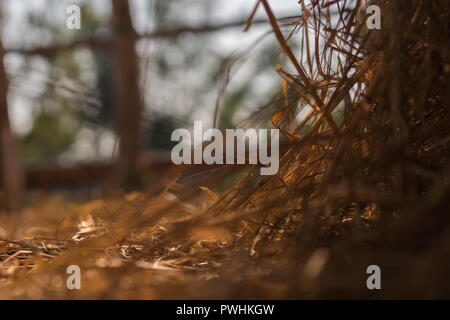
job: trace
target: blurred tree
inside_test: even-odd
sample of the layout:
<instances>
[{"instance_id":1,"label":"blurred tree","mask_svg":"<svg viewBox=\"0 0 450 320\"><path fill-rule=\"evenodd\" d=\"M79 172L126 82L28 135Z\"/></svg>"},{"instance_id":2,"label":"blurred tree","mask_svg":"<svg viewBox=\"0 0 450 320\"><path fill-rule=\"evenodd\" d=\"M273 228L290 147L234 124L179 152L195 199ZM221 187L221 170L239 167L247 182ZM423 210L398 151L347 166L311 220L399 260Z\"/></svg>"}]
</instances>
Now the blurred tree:
<instances>
[{"instance_id":1,"label":"blurred tree","mask_svg":"<svg viewBox=\"0 0 450 320\"><path fill-rule=\"evenodd\" d=\"M82 81L83 61L77 58L78 51L65 51L54 54L42 56L48 67L44 69L46 79L42 93L35 97L32 105L36 107L32 109L33 119L31 130L22 136L20 140L20 148L25 164L54 160L71 148L76 139L78 131L82 124L82 120L89 119L101 119L99 108L86 103L85 94L93 90ZM83 28L79 31L68 30L60 23L49 17L47 13L43 14L33 12L28 15L28 23L35 28L41 30L51 37L55 43L67 38L70 34L75 32L84 36L92 35L101 24L101 17L97 17L89 4L82 4ZM33 72L32 59L26 59L22 67L22 74ZM88 64L90 59L83 58Z\"/></svg>"},{"instance_id":2,"label":"blurred tree","mask_svg":"<svg viewBox=\"0 0 450 320\"><path fill-rule=\"evenodd\" d=\"M4 50L0 36L0 185L4 194L4 201L7 212L20 209L23 203L24 187L24 175L22 166L18 154L15 139L11 131L9 120L7 99L8 89L8 81L4 65ZM1 11L0 13L0 25L1 23Z\"/></svg>"},{"instance_id":3,"label":"blurred tree","mask_svg":"<svg viewBox=\"0 0 450 320\"><path fill-rule=\"evenodd\" d=\"M114 33L114 41L113 46L115 62L115 80L117 133L119 141L119 148L117 162L117 167L114 174L116 182L122 187L129 188L133 187L139 184L139 175L137 169L137 161L140 149L140 129L142 108L141 107L141 99L138 82L139 80L139 72L138 57L135 50L135 46L137 39L137 35L132 23L128 1L122 0L112 0Z\"/></svg>"},{"instance_id":4,"label":"blurred tree","mask_svg":"<svg viewBox=\"0 0 450 320\"><path fill-rule=\"evenodd\" d=\"M105 127L112 127L114 124L114 112L115 108L114 93L114 81L115 77L114 70L114 58L112 53L108 50L92 50L92 53L95 66L96 78L96 88L101 106L93 112L84 112L84 118L90 122ZM87 38L97 34L103 34L108 37L112 30L111 22L108 16L99 14L93 10L91 3L83 3L81 9L83 20L83 28L79 31L83 37Z\"/></svg>"}]
</instances>

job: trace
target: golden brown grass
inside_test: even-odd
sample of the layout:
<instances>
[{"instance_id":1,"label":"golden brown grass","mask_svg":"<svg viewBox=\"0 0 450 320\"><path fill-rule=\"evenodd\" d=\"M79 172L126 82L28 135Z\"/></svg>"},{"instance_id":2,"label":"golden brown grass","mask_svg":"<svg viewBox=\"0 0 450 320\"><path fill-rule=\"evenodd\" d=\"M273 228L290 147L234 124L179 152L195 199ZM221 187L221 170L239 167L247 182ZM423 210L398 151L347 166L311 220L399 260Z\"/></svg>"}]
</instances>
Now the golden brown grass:
<instances>
[{"instance_id":1,"label":"golden brown grass","mask_svg":"<svg viewBox=\"0 0 450 320\"><path fill-rule=\"evenodd\" d=\"M128 195L111 195L79 207L58 199L25 211L13 231L11 220L5 223L0 248L0 298L324 298L364 297L405 298L450 297L450 288L446 273L450 268L449 177L449 116L449 4L447 0L373 1L382 8L382 30L366 30L365 1L299 1L304 13L292 24L289 36L282 32L267 0L262 0L257 3L267 13L282 52L281 59L290 63L288 68L276 67L283 81L283 97L270 112L270 125L280 129L283 137L280 152L280 172L275 176L259 176L259 168L252 167L242 180L220 196L212 191L226 177L243 170L228 166L203 173L207 180L197 187L175 172L167 174L168 180L156 183L148 190ZM81 266L83 290L69 292L65 286L65 269L70 263ZM382 291L373 293L366 288L366 266L377 263L382 269ZM289 39L300 39L301 55L289 46ZM5 240L13 232L23 236L13 241ZM44 228L30 231L30 226L38 224Z\"/></svg>"}]
</instances>

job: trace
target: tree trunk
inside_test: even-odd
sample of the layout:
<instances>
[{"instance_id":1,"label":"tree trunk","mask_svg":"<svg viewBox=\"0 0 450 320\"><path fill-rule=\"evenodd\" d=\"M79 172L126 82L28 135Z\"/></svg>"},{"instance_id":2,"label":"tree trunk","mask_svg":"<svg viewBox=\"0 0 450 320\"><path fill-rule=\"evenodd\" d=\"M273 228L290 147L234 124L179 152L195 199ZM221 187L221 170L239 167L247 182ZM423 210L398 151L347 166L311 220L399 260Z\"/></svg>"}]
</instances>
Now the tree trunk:
<instances>
[{"instance_id":1,"label":"tree trunk","mask_svg":"<svg viewBox=\"0 0 450 320\"><path fill-rule=\"evenodd\" d=\"M140 149L140 138L141 102L139 88L139 74L138 59L135 47L137 35L132 24L128 0L112 0L114 32L115 32L114 44L116 96L116 119L117 133L119 141L119 148L115 173L115 181L120 186L126 188L131 188L137 186L140 181L137 169L137 161Z\"/></svg>"},{"instance_id":2,"label":"tree trunk","mask_svg":"<svg viewBox=\"0 0 450 320\"><path fill-rule=\"evenodd\" d=\"M19 159L15 140L11 130L8 114L7 98L8 88L8 82L3 60L4 56L4 50L0 38L0 186L3 192L4 204L7 211L13 211L21 209L24 192L24 172Z\"/></svg>"}]
</instances>

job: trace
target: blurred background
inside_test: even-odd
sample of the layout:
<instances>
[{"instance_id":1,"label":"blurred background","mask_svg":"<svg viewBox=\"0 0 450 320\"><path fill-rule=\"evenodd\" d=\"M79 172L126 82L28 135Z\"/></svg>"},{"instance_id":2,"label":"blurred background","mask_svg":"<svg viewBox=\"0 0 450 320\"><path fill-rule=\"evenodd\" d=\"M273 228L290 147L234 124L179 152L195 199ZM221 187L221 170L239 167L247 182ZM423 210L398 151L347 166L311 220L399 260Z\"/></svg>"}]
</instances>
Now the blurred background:
<instances>
[{"instance_id":1,"label":"blurred background","mask_svg":"<svg viewBox=\"0 0 450 320\"><path fill-rule=\"evenodd\" d=\"M191 128L194 120L204 120L204 126L224 128L233 128L257 109L273 100L279 93L281 81L274 67L278 60L279 48L274 37L268 37L270 27L262 10L256 13L252 27L244 33L245 23L255 5L256 1L222 0L129 0L129 9L127 1L95 0L89 1L33 0L2 0L1 4L2 20L1 38L4 49L4 63L8 80L7 99L10 126L17 144L17 159L24 167L25 183L30 187L56 187L77 182L84 184L94 182L110 173L110 168L103 165L118 161L118 186L127 187L137 184L137 162L146 165L168 162L167 152L171 149L170 133L177 127ZM273 9L279 18L298 15L298 4L296 0L273 1ZM81 7L81 30L70 30L65 26L69 15L66 11L72 3Z\"/></svg>"}]
</instances>

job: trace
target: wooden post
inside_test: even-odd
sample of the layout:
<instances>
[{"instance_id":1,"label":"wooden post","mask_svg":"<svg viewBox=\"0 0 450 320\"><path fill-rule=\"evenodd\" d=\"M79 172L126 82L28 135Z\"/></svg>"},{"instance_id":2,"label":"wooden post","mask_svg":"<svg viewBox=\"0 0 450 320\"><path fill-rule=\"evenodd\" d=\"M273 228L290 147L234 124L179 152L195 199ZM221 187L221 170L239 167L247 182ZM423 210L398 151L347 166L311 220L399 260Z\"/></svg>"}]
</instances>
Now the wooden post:
<instances>
[{"instance_id":1,"label":"wooden post","mask_svg":"<svg viewBox=\"0 0 450 320\"><path fill-rule=\"evenodd\" d=\"M7 211L13 211L18 210L23 206L24 184L24 172L18 154L15 139L11 131L11 129L8 114L7 95L8 91L8 82L4 64L4 51L0 37L0 186L3 192L4 204Z\"/></svg>"},{"instance_id":2,"label":"wooden post","mask_svg":"<svg viewBox=\"0 0 450 320\"><path fill-rule=\"evenodd\" d=\"M116 104L116 125L119 142L119 146L116 169L114 173L115 180L121 187L128 188L134 187L138 185L140 181L137 169L137 161L140 149L140 127L142 109L141 104L139 85L139 66L138 57L135 48L137 35L132 23L130 12L129 4L127 0L112 0L113 15L114 35L115 79L116 86L115 90Z\"/></svg>"}]
</instances>

